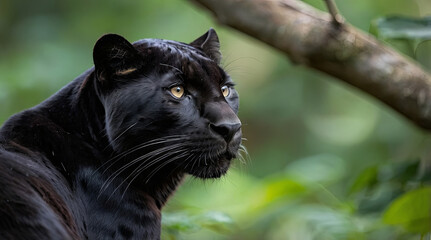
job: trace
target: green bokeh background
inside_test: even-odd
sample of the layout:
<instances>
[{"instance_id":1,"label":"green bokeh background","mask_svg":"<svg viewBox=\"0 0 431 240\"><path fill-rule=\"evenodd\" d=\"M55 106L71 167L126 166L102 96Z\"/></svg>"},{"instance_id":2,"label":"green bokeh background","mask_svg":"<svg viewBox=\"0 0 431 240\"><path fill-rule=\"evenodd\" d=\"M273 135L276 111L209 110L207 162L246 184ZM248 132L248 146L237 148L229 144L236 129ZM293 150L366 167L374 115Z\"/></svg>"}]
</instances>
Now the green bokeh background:
<instances>
[{"instance_id":1,"label":"green bokeh background","mask_svg":"<svg viewBox=\"0 0 431 240\"><path fill-rule=\"evenodd\" d=\"M356 89L328 76L289 62L286 56L251 38L214 22L210 15L186 1L170 0L148 1L79 0L71 1L36 0L0 0L0 124L13 114L37 104L58 90L92 65L92 46L103 33L118 33L133 41L143 38L162 38L190 42L213 26L219 35L224 59L222 64L236 82L241 99L239 115L243 123L244 143L250 155L244 155L246 164L236 161L231 171L220 180L203 181L189 178L171 199L164 213L164 239L290 239L294 240L323 239L420 239L420 233L405 226L394 225L383 217L393 200L403 193L421 186L429 186L423 179L417 180L409 169L419 166L424 172L431 161L429 136L396 113L371 97ZM338 0L337 4L344 17L353 25L368 33L372 22L379 17L395 15L422 17L431 14L431 2L427 0L368 0L346 1ZM431 72L431 41L419 45L413 57ZM410 44L397 40L387 40L389 44L406 54L411 54ZM306 0L308 4L324 10L323 0ZM360 176L371 175L369 182Z\"/></svg>"}]
</instances>

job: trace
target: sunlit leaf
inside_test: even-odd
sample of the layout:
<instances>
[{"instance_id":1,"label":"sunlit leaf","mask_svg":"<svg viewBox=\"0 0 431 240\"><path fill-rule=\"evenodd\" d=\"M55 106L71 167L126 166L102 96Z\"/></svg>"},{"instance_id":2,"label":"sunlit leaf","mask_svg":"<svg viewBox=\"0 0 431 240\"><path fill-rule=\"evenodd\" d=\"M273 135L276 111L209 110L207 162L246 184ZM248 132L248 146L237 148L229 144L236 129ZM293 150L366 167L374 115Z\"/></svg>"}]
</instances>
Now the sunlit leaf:
<instances>
[{"instance_id":1,"label":"sunlit leaf","mask_svg":"<svg viewBox=\"0 0 431 240\"><path fill-rule=\"evenodd\" d=\"M232 218L228 215L222 212L215 211L211 211L197 217L196 221L203 227L207 228L220 233L225 233L230 232L233 226L234 222Z\"/></svg>"},{"instance_id":2,"label":"sunlit leaf","mask_svg":"<svg viewBox=\"0 0 431 240\"><path fill-rule=\"evenodd\" d=\"M290 179L279 177L280 178L275 178L270 180L265 183L265 187L264 198L265 203L271 203L271 202L283 197L291 197L296 196L306 191L306 187L298 182L291 179Z\"/></svg>"},{"instance_id":3,"label":"sunlit leaf","mask_svg":"<svg viewBox=\"0 0 431 240\"><path fill-rule=\"evenodd\" d=\"M162 224L163 228L165 232L169 233L171 238L176 238L177 235L182 234L193 233L203 228L209 229L216 232L223 233L227 233L231 231L234 224L234 222L230 216L222 212L214 211L210 211L202 214L195 214L183 212L175 213L163 213Z\"/></svg>"},{"instance_id":4,"label":"sunlit leaf","mask_svg":"<svg viewBox=\"0 0 431 240\"><path fill-rule=\"evenodd\" d=\"M391 39L414 39L427 40L431 39L431 17L417 18L410 18L406 17L394 16L395 17L380 18L376 20L374 25L376 33L379 37Z\"/></svg>"},{"instance_id":5,"label":"sunlit leaf","mask_svg":"<svg viewBox=\"0 0 431 240\"><path fill-rule=\"evenodd\" d=\"M164 213L162 219L162 224L165 229L169 231L184 232L192 232L197 230L200 229L200 226L194 222L192 218L188 215L184 213Z\"/></svg>"},{"instance_id":6,"label":"sunlit leaf","mask_svg":"<svg viewBox=\"0 0 431 240\"><path fill-rule=\"evenodd\" d=\"M303 227L296 232L295 229L291 229L290 238L286 239L303 239L293 237L304 235L303 231L307 233L311 237L308 239L320 239L318 240L327 239L335 240L338 239L342 240L351 239L361 239L357 237L360 234L351 217L346 213L323 206L315 205L303 205L293 211L289 217L290 218L289 223L300 223Z\"/></svg>"},{"instance_id":7,"label":"sunlit leaf","mask_svg":"<svg viewBox=\"0 0 431 240\"><path fill-rule=\"evenodd\" d=\"M389 207L384 214L383 221L388 224L399 225L403 226L406 229L411 232L418 233L425 233L431 231L431 187L429 186L408 192L393 201Z\"/></svg>"},{"instance_id":8,"label":"sunlit leaf","mask_svg":"<svg viewBox=\"0 0 431 240\"><path fill-rule=\"evenodd\" d=\"M300 182L324 184L334 182L340 180L344 175L346 171L345 164L344 160L336 156L330 155L322 154L298 160L292 163L287 166L287 175L296 180Z\"/></svg>"}]
</instances>

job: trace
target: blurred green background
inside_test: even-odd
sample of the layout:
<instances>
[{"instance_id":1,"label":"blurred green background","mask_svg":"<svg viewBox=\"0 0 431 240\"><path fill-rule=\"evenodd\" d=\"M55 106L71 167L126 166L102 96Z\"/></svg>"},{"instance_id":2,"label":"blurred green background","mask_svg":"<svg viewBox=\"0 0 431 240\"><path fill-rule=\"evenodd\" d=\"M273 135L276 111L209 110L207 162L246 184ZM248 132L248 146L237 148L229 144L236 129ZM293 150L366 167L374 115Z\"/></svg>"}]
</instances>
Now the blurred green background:
<instances>
[{"instance_id":1,"label":"blurred green background","mask_svg":"<svg viewBox=\"0 0 431 240\"><path fill-rule=\"evenodd\" d=\"M300 66L292 65L285 56L247 36L217 24L210 15L186 1L170 0L148 1L77 0L72 1L34 0L0 0L0 125L12 114L35 105L52 94L92 65L92 46L103 33L118 33L133 41L143 38L161 38L190 42L213 26L220 36L224 59L222 64L234 79L241 97L240 117L244 125L243 130L249 155L244 155L245 164L237 160L228 175L219 180L204 181L188 178L164 210L162 239L290 239L294 240L359 239L428 239L431 226L430 136L381 103L354 88L330 77ZM350 24L368 32L377 18L396 15L415 17L431 16L431 0L370 0L346 1L338 0L337 5ZM414 59L431 72L431 41L422 42L399 39L381 39ZM308 4L324 10L323 0L306 0Z\"/></svg>"}]
</instances>

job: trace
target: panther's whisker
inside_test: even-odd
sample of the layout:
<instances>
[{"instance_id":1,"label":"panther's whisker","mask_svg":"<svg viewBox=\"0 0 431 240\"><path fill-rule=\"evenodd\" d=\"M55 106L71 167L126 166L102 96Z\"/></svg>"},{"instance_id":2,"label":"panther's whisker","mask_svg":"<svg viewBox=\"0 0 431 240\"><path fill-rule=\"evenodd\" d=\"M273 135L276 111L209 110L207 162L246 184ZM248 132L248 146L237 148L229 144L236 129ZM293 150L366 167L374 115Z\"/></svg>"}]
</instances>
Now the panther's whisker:
<instances>
[{"instance_id":1,"label":"panther's whisker","mask_svg":"<svg viewBox=\"0 0 431 240\"><path fill-rule=\"evenodd\" d=\"M191 155L188 151L189 156L182 161L181 160L180 164L176 165L178 166L176 167L175 168L171 170L171 173L176 171L179 167L183 166L186 162L188 162L184 168L182 169L186 169L190 161L187 161L194 155Z\"/></svg>"},{"instance_id":2,"label":"panther's whisker","mask_svg":"<svg viewBox=\"0 0 431 240\"><path fill-rule=\"evenodd\" d=\"M145 182L146 183L148 183L151 178L155 173L168 164L187 155L187 153L183 153L175 157L174 158L167 161L159 166L150 173Z\"/></svg>"},{"instance_id":3,"label":"panther's whisker","mask_svg":"<svg viewBox=\"0 0 431 240\"><path fill-rule=\"evenodd\" d=\"M183 135L176 135L166 139L161 138L155 139L152 140L138 145L108 160L96 169L96 171L98 171L106 165L111 164L107 167L106 167L102 174L104 173L122 158L134 152L150 146L154 146L154 145L167 143L175 141L181 140Z\"/></svg>"},{"instance_id":4,"label":"panther's whisker","mask_svg":"<svg viewBox=\"0 0 431 240\"><path fill-rule=\"evenodd\" d=\"M182 71L176 67L169 64L161 63L158 65L169 67L177 71L181 74L184 74L183 71Z\"/></svg>"},{"instance_id":5,"label":"panther's whisker","mask_svg":"<svg viewBox=\"0 0 431 240\"><path fill-rule=\"evenodd\" d=\"M136 163L149 157L150 160L152 156L153 157L156 156L165 151L173 150L175 148L172 146L168 146L163 148L157 149L135 159L126 164L112 173L101 187L100 192L104 191L115 178L119 176L122 172Z\"/></svg>"},{"instance_id":6,"label":"panther's whisker","mask_svg":"<svg viewBox=\"0 0 431 240\"><path fill-rule=\"evenodd\" d=\"M111 161L110 165L103 170L102 174L103 174L107 171L116 163L121 160L122 157L114 161ZM144 147L140 147L140 148L133 150L136 151L142 149L146 147L150 146L150 144L146 146ZM156 142L155 144L151 144L152 145L156 145Z\"/></svg>"},{"instance_id":7,"label":"panther's whisker","mask_svg":"<svg viewBox=\"0 0 431 240\"><path fill-rule=\"evenodd\" d=\"M250 156L247 149L246 149L244 145L241 144L239 147L238 152L240 155L243 161L241 161L241 163L246 164L246 163L251 161ZM245 155L245 157L241 154L244 153Z\"/></svg>"},{"instance_id":8,"label":"panther's whisker","mask_svg":"<svg viewBox=\"0 0 431 240\"><path fill-rule=\"evenodd\" d=\"M144 162L139 165L131 174L135 174L133 173L139 170L138 169L142 170L146 170L147 169L158 162L159 161L166 158L166 157L177 153L183 150L180 148L183 147L179 144L176 145L179 146L171 149L172 150L167 150L170 152L168 152L164 155L159 156L159 157L148 162ZM176 149L177 149L178 149L177 151L173 152L171 151Z\"/></svg>"},{"instance_id":9,"label":"panther's whisker","mask_svg":"<svg viewBox=\"0 0 431 240\"><path fill-rule=\"evenodd\" d=\"M206 167L207 165L206 154L205 156L204 154L204 163Z\"/></svg>"},{"instance_id":10,"label":"panther's whisker","mask_svg":"<svg viewBox=\"0 0 431 240\"><path fill-rule=\"evenodd\" d=\"M135 175L129 182L124 191L122 195L122 199L127 190L135 179L144 171L145 171L145 168L143 168L136 172L134 171L125 179L124 179L114 191L114 192L123 184L127 181L127 179L134 175ZM174 161L183 156L181 155L179 156L177 156L163 163L150 173L150 174L153 173L153 174L169 163ZM180 150L182 151L176 151L175 153L169 154L169 156L172 155L185 150ZM144 180L147 184L149 179L146 181ZM165 159L167 156L160 159ZM139 169L138 167L137 169ZM183 154L184 156L184 153Z\"/></svg>"},{"instance_id":11,"label":"panther's whisker","mask_svg":"<svg viewBox=\"0 0 431 240\"><path fill-rule=\"evenodd\" d=\"M195 165L199 160L200 162L200 159L203 153L201 152L199 156L197 154L194 160L193 161L192 167L191 168L193 172L193 170ZM199 163L198 164L199 166Z\"/></svg>"},{"instance_id":12,"label":"panther's whisker","mask_svg":"<svg viewBox=\"0 0 431 240\"><path fill-rule=\"evenodd\" d=\"M112 142L108 144L102 151L105 151L110 145L112 143L116 141L128 131L135 126L138 122L138 121L132 124L128 127L120 134L114 139L110 141Z\"/></svg>"},{"instance_id":13,"label":"panther's whisker","mask_svg":"<svg viewBox=\"0 0 431 240\"><path fill-rule=\"evenodd\" d=\"M242 156L242 152L238 152L238 154L237 158L242 164L246 164L246 159L245 161L243 154Z\"/></svg>"},{"instance_id":14,"label":"panther's whisker","mask_svg":"<svg viewBox=\"0 0 431 240\"><path fill-rule=\"evenodd\" d=\"M175 144L177 145L172 145L157 149L153 151L146 153L146 154L135 159L126 164L112 173L100 188L100 192L103 192L112 182L112 181L128 168L142 160L147 159L145 158L150 157L149 159L158 155L166 151L171 151L181 146L181 144ZM140 168L142 164L146 164L146 160L140 165L136 168ZM136 171L136 170L137 169L133 170Z\"/></svg>"},{"instance_id":15,"label":"panther's whisker","mask_svg":"<svg viewBox=\"0 0 431 240\"><path fill-rule=\"evenodd\" d=\"M143 168L153 165L162 158L164 157L163 153L166 152L170 153L174 150L176 149L180 149L181 146L182 148L182 143L177 143L179 144L176 144L157 149L137 158L131 161L125 165L118 169L113 173L111 175L105 182L101 187L101 191L102 191L117 177L125 170L141 160L148 159L144 161L138 166L136 168L132 173L132 174L140 168L145 167ZM151 160L152 157L156 157L157 155L161 155L160 156L156 158Z\"/></svg>"},{"instance_id":16,"label":"panther's whisker","mask_svg":"<svg viewBox=\"0 0 431 240\"><path fill-rule=\"evenodd\" d=\"M186 161L187 163L184 168L184 169L188 169L187 168L192 161L188 159L193 156L195 155L191 154L190 155L188 158L186 158L182 164L184 164Z\"/></svg>"},{"instance_id":17,"label":"panther's whisker","mask_svg":"<svg viewBox=\"0 0 431 240\"><path fill-rule=\"evenodd\" d=\"M136 146L128 150L117 155L110 159L111 160L120 157L122 157L142 148L150 146L161 143L165 143L162 141L171 141L180 140L186 136L187 135L171 135L173 136L169 136L155 139L139 144Z\"/></svg>"}]
</instances>

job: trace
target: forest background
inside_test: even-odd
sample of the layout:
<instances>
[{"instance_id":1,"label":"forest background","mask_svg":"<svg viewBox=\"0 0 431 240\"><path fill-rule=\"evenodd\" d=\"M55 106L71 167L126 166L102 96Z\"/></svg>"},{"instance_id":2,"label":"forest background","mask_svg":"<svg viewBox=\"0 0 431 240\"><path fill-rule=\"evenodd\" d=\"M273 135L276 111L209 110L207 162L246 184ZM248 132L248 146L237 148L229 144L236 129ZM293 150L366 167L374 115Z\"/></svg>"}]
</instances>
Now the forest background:
<instances>
[{"instance_id":1,"label":"forest background","mask_svg":"<svg viewBox=\"0 0 431 240\"><path fill-rule=\"evenodd\" d=\"M203 181L189 177L164 210L162 239L290 239L294 240L357 239L395 240L400 239L429 239L431 224L431 142L429 134L380 102L361 91L329 76L292 63L282 54L270 47L246 35L217 24L209 14L188 1L163 0L155 1L103 1L1 0L0 8L0 124L13 114L37 104L57 91L92 65L92 48L97 39L104 33L117 33L132 41L144 38L159 38L190 42L213 26L219 35L223 57L222 65L235 81L241 98L239 115L243 123L244 143L248 150L244 163L237 160L229 173L220 180ZM431 2L427 0L373 0L347 1L337 0L337 6L347 22L364 31L377 36L379 40L419 63L426 71L431 72L431 17ZM319 0L305 0L307 4L326 11L324 2ZM420 19L405 29L402 24L411 24L406 18ZM418 29L412 33L407 31L411 26ZM386 22L394 17L400 22Z\"/></svg>"}]
</instances>

